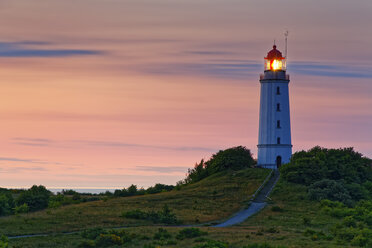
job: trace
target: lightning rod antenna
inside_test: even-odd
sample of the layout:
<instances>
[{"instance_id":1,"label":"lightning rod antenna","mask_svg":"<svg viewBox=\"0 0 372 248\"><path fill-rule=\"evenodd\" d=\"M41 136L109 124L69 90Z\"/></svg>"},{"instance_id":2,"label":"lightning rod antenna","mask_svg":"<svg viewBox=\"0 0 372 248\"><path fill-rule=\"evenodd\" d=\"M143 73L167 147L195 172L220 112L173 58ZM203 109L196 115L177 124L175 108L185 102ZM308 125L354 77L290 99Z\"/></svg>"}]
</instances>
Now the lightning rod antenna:
<instances>
[{"instance_id":1,"label":"lightning rod antenna","mask_svg":"<svg viewBox=\"0 0 372 248\"><path fill-rule=\"evenodd\" d=\"M289 33L289 32L287 29L284 34L285 36L285 57L287 60L287 40Z\"/></svg>"}]
</instances>

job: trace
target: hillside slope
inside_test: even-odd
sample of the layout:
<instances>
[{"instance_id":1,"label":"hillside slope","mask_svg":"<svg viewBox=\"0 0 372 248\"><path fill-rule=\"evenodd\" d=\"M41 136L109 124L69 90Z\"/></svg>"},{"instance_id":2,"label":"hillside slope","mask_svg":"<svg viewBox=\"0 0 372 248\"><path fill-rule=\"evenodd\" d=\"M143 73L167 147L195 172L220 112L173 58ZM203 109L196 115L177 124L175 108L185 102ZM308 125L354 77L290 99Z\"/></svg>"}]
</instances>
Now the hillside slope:
<instances>
[{"instance_id":1,"label":"hillside slope","mask_svg":"<svg viewBox=\"0 0 372 248\"><path fill-rule=\"evenodd\" d=\"M153 225L152 221L128 219L121 217L123 212L131 210L138 209L145 211L156 211L161 210L166 204L183 224L191 224L208 222L226 218L243 207L248 201L251 196L264 180L269 173L269 170L263 169L252 169L250 168L238 171L228 171L215 174L196 183L184 186L179 190L151 195L128 197L111 198L103 201L91 202L68 206L15 216L4 217L0 218L0 233L10 236L19 235L41 233L53 233L68 232L95 227L107 227L128 226Z\"/></svg>"}]
</instances>

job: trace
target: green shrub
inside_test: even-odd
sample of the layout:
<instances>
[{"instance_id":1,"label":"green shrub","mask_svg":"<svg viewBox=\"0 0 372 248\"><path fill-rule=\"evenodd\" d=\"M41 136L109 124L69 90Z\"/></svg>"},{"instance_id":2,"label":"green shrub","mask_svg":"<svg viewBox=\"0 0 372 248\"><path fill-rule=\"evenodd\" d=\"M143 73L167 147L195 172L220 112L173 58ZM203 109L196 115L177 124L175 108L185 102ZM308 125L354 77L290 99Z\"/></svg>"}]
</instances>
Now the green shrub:
<instances>
[{"instance_id":1,"label":"green shrub","mask_svg":"<svg viewBox=\"0 0 372 248\"><path fill-rule=\"evenodd\" d=\"M198 228L185 228L181 230L180 230L176 237L177 239L181 240L185 239L189 239L198 237L203 236L209 234L206 232L202 231Z\"/></svg>"},{"instance_id":2,"label":"green shrub","mask_svg":"<svg viewBox=\"0 0 372 248\"><path fill-rule=\"evenodd\" d=\"M96 247L95 241L93 240L85 240L83 241L76 247L81 248L92 248Z\"/></svg>"},{"instance_id":3,"label":"green shrub","mask_svg":"<svg viewBox=\"0 0 372 248\"><path fill-rule=\"evenodd\" d=\"M288 248L285 246L273 246L269 244L265 243L260 243L262 244L256 243L252 243L254 244L250 244L243 247L244 248Z\"/></svg>"},{"instance_id":4,"label":"green shrub","mask_svg":"<svg viewBox=\"0 0 372 248\"><path fill-rule=\"evenodd\" d=\"M172 236L167 230L163 228L159 228L157 233L155 233L153 238L156 240L163 240L170 239Z\"/></svg>"},{"instance_id":5,"label":"green shrub","mask_svg":"<svg viewBox=\"0 0 372 248\"><path fill-rule=\"evenodd\" d=\"M49 201L48 206L48 208L55 209L61 206L63 204L61 202L55 201Z\"/></svg>"},{"instance_id":6,"label":"green shrub","mask_svg":"<svg viewBox=\"0 0 372 248\"><path fill-rule=\"evenodd\" d=\"M223 150L221 150L215 154L207 161L201 160L201 162L196 164L194 169L188 169L188 174L186 178L182 183L193 183L198 181L211 175L221 171L232 170L238 170L251 167L253 166L255 162L249 149L243 146L239 146Z\"/></svg>"},{"instance_id":7,"label":"green shrub","mask_svg":"<svg viewBox=\"0 0 372 248\"><path fill-rule=\"evenodd\" d=\"M352 205L353 201L353 200L349 192L346 188L343 183L332 180L327 179L323 179L323 180L318 181L310 185L308 191L310 200L319 200L328 199L334 201L338 201L343 203L347 205Z\"/></svg>"},{"instance_id":8,"label":"green shrub","mask_svg":"<svg viewBox=\"0 0 372 248\"><path fill-rule=\"evenodd\" d=\"M308 217L303 217L303 224L307 226L311 224L311 219Z\"/></svg>"},{"instance_id":9,"label":"green shrub","mask_svg":"<svg viewBox=\"0 0 372 248\"><path fill-rule=\"evenodd\" d=\"M123 213L122 216L123 217L133 219L148 219L149 215L148 213L138 209L133 210L129 211Z\"/></svg>"},{"instance_id":10,"label":"green shrub","mask_svg":"<svg viewBox=\"0 0 372 248\"><path fill-rule=\"evenodd\" d=\"M340 201L350 206L362 199L371 199L372 193L372 184L367 182L372 182L372 176L371 159L364 157L359 153L355 152L353 148L333 149L328 149L319 147L315 147L307 151L301 151L293 154L289 163L280 168L282 178L290 182L301 184L309 186L309 197L314 200L318 200L327 199Z\"/></svg>"},{"instance_id":11,"label":"green shrub","mask_svg":"<svg viewBox=\"0 0 372 248\"><path fill-rule=\"evenodd\" d=\"M354 227L354 229L357 225L357 223L353 216L347 216L343 219L342 224L343 225L347 227Z\"/></svg>"},{"instance_id":12,"label":"green shrub","mask_svg":"<svg viewBox=\"0 0 372 248\"><path fill-rule=\"evenodd\" d=\"M14 209L14 213L16 214L27 213L29 212L29 208L27 204L25 203L19 206L16 206Z\"/></svg>"},{"instance_id":13,"label":"green shrub","mask_svg":"<svg viewBox=\"0 0 372 248\"><path fill-rule=\"evenodd\" d=\"M150 243L151 244L146 244L142 247L145 248L157 248L155 245Z\"/></svg>"},{"instance_id":14,"label":"green shrub","mask_svg":"<svg viewBox=\"0 0 372 248\"><path fill-rule=\"evenodd\" d=\"M93 240L97 238L100 234L104 233L108 233L103 230L105 229L99 228L91 228L93 229L84 230L81 234L82 237L84 238Z\"/></svg>"},{"instance_id":15,"label":"green shrub","mask_svg":"<svg viewBox=\"0 0 372 248\"><path fill-rule=\"evenodd\" d=\"M134 239L138 237L139 236L133 233L130 233L123 229L113 229L115 230L110 230L105 233L109 234L113 234L120 237L123 242L126 243L130 242Z\"/></svg>"},{"instance_id":16,"label":"green shrub","mask_svg":"<svg viewBox=\"0 0 372 248\"><path fill-rule=\"evenodd\" d=\"M209 241L203 244L199 244L193 247L194 248L227 248L228 246L228 244L218 241L213 240L209 240Z\"/></svg>"},{"instance_id":17,"label":"green shrub","mask_svg":"<svg viewBox=\"0 0 372 248\"><path fill-rule=\"evenodd\" d=\"M8 242L8 238L6 236L2 235L1 234L0 241L0 248L7 248L9 247Z\"/></svg>"},{"instance_id":18,"label":"green shrub","mask_svg":"<svg viewBox=\"0 0 372 248\"><path fill-rule=\"evenodd\" d=\"M316 231L312 229L306 229L304 232L304 236L311 236L317 233L316 232Z\"/></svg>"},{"instance_id":19,"label":"green shrub","mask_svg":"<svg viewBox=\"0 0 372 248\"><path fill-rule=\"evenodd\" d=\"M120 236L118 236L114 234L100 234L96 240L96 246L100 247L104 247L112 245L121 245L124 243Z\"/></svg>"},{"instance_id":20,"label":"green shrub","mask_svg":"<svg viewBox=\"0 0 372 248\"><path fill-rule=\"evenodd\" d=\"M1 194L0 195L0 216L3 216L8 215L12 213L12 205L13 199L11 195L12 194L7 193L3 193Z\"/></svg>"},{"instance_id":21,"label":"green shrub","mask_svg":"<svg viewBox=\"0 0 372 248\"><path fill-rule=\"evenodd\" d=\"M150 220L154 222L154 223L175 224L180 223L175 214L171 212L171 211L167 205L165 205L162 210L163 211L154 211L146 212L138 209L130 211L124 212L122 215L122 217L135 219Z\"/></svg>"},{"instance_id":22,"label":"green shrub","mask_svg":"<svg viewBox=\"0 0 372 248\"><path fill-rule=\"evenodd\" d=\"M272 206L271 210L274 212L282 212L283 210L281 207L277 206Z\"/></svg>"},{"instance_id":23,"label":"green shrub","mask_svg":"<svg viewBox=\"0 0 372 248\"><path fill-rule=\"evenodd\" d=\"M17 206L21 205L25 203L29 206L30 211L34 211L44 209L48 207L49 198L53 194L43 186L42 185L38 186L34 185L29 189L20 193L20 194L17 200Z\"/></svg>"}]
</instances>

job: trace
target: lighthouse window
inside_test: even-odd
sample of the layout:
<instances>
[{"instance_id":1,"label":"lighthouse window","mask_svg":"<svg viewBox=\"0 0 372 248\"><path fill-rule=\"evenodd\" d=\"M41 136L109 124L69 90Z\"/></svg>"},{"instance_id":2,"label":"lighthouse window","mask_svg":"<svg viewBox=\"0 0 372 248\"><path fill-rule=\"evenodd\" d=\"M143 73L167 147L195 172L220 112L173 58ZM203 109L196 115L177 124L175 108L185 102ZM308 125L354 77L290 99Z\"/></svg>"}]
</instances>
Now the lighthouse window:
<instances>
[{"instance_id":1,"label":"lighthouse window","mask_svg":"<svg viewBox=\"0 0 372 248\"><path fill-rule=\"evenodd\" d=\"M280 95L280 87L277 87L276 94L279 95Z\"/></svg>"},{"instance_id":2,"label":"lighthouse window","mask_svg":"<svg viewBox=\"0 0 372 248\"><path fill-rule=\"evenodd\" d=\"M276 111L278 112L282 111L280 109L280 102L279 104L278 102Z\"/></svg>"},{"instance_id":3,"label":"lighthouse window","mask_svg":"<svg viewBox=\"0 0 372 248\"><path fill-rule=\"evenodd\" d=\"M277 144L280 144L281 142L280 137L278 137L277 140Z\"/></svg>"},{"instance_id":4,"label":"lighthouse window","mask_svg":"<svg viewBox=\"0 0 372 248\"><path fill-rule=\"evenodd\" d=\"M279 119L277 122L277 128L281 128L280 121Z\"/></svg>"}]
</instances>

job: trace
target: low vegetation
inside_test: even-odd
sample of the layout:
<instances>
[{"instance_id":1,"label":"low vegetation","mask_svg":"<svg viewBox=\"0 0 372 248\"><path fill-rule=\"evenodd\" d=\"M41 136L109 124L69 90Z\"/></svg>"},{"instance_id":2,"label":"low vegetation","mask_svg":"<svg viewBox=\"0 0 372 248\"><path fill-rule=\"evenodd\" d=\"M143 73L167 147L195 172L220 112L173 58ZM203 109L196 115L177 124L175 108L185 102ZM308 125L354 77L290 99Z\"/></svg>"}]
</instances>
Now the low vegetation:
<instances>
[{"instance_id":1,"label":"low vegetation","mask_svg":"<svg viewBox=\"0 0 372 248\"><path fill-rule=\"evenodd\" d=\"M118 193L90 197L99 197L98 200L76 204L64 204L68 201L82 201L86 196L76 194L72 190L65 191L58 195L49 195L48 208L40 211L29 212L24 202L15 211L19 214L0 218L0 233L10 236L38 233L54 233L75 231L95 227L100 227L104 228L126 226L138 226L159 224L174 225L179 223L186 224L197 224L217 221L226 218L248 204L251 197L270 172L266 169L249 168L249 164L241 169L228 167L223 171L216 171L202 180L190 183L180 184L174 187L158 184L147 189L145 193L134 185L124 190L116 191ZM234 155L240 156L240 152L229 152L230 156L226 156L220 161L234 161ZM247 150L238 147L237 150ZM163 207L167 205L167 211Z\"/></svg>"},{"instance_id":2,"label":"low vegetation","mask_svg":"<svg viewBox=\"0 0 372 248\"><path fill-rule=\"evenodd\" d=\"M336 149L328 149L315 147L307 151L302 151L294 154L289 164L284 165L281 169L281 178L271 196L270 207L265 209L257 215L247 220L242 226L251 230L251 239L262 241L266 240L269 245L288 245L292 247L372 247L372 227L370 222L372 193L371 189L372 175L371 160L356 152L352 148ZM274 227L278 232L274 233L266 231Z\"/></svg>"},{"instance_id":3,"label":"low vegetation","mask_svg":"<svg viewBox=\"0 0 372 248\"><path fill-rule=\"evenodd\" d=\"M178 184L185 184L194 183L199 181L209 176L217 173L222 171L231 170L240 170L246 168L251 168L255 163L250 150L242 146L238 146L224 150L221 150L215 154L207 161L201 160L201 162L196 164L194 168L188 170L188 174L185 180L179 182Z\"/></svg>"},{"instance_id":4,"label":"low vegetation","mask_svg":"<svg viewBox=\"0 0 372 248\"><path fill-rule=\"evenodd\" d=\"M92 247L102 247L157 248L161 247L218 248L238 248L341 247L372 247L371 239L372 221L371 160L349 148L343 149L328 149L316 147L307 151L302 151L294 154L290 163L281 167L281 177L268 201L269 206L240 225L227 228L214 228L201 225L197 227L166 227L168 223L161 221L162 216L173 216L183 224L212 223L216 220L226 218L247 204L250 197L267 176L270 171L256 168L248 155L250 150L240 147L218 152L208 161L199 163L189 173L186 179L171 189L164 186L154 186L153 190L160 193L142 193L142 189L129 188L112 195L105 194L105 200L65 206L36 212L0 218L0 233L9 234L23 234L33 232L41 232L55 228L54 232L77 230L86 230L81 233L23 239L10 239L9 245L16 247ZM108 226L131 226L124 229L104 229ZM236 167L228 161L245 161ZM127 192L136 192L130 197ZM163 225L157 228L156 223ZM87 230L90 226L96 228Z\"/></svg>"},{"instance_id":5,"label":"low vegetation","mask_svg":"<svg viewBox=\"0 0 372 248\"><path fill-rule=\"evenodd\" d=\"M147 220L152 221L153 223L174 224L180 224L180 222L177 218L175 214L169 209L168 205L164 205L163 209L160 211L156 211L152 210L148 212L137 209L125 212L122 215L122 217L130 219Z\"/></svg>"},{"instance_id":6,"label":"low vegetation","mask_svg":"<svg viewBox=\"0 0 372 248\"><path fill-rule=\"evenodd\" d=\"M326 199L343 202L345 205L351 206L364 199L365 200L372 198L372 170L371 168L372 162L369 158L363 157L361 153L355 152L352 148L336 149L328 149L319 147L315 147L308 151L303 151L295 153L292 157L290 162L281 168L281 175L286 181L308 186L308 193L311 200L319 200Z\"/></svg>"}]
</instances>

